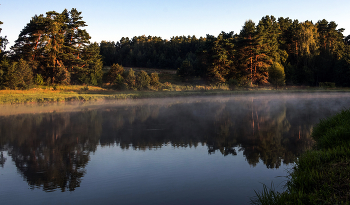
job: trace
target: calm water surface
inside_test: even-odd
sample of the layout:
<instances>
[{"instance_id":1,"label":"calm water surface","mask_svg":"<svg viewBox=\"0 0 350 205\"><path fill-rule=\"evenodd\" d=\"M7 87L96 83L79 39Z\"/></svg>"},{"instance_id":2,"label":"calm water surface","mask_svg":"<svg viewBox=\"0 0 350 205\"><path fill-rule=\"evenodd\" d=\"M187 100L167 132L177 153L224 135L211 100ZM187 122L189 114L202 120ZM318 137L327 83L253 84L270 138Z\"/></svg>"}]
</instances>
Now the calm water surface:
<instances>
[{"instance_id":1,"label":"calm water surface","mask_svg":"<svg viewBox=\"0 0 350 205\"><path fill-rule=\"evenodd\" d=\"M263 183L269 186L273 182L277 190L283 190L287 172L291 170L296 159L314 144L310 136L314 125L320 120L350 106L350 94L342 93L322 94L254 95L226 97L187 98L121 101L109 101L105 103L86 103L4 106L0 107L0 194L1 204L217 204L249 204L250 197L254 197L254 190L261 191Z\"/></svg>"}]
</instances>

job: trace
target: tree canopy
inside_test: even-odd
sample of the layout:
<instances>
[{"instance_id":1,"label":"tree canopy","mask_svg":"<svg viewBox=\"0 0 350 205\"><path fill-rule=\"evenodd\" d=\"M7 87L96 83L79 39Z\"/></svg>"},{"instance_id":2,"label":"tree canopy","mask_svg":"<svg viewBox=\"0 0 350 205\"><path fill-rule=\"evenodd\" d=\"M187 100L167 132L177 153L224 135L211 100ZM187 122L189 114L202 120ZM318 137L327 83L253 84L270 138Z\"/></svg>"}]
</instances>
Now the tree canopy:
<instances>
[{"instance_id":1,"label":"tree canopy","mask_svg":"<svg viewBox=\"0 0 350 205\"><path fill-rule=\"evenodd\" d=\"M47 82L64 84L73 83L85 83L97 85L102 80L102 63L98 44L90 44L90 36L83 27L87 26L83 20L80 12L73 8L69 11L65 9L61 14L54 11L47 12L46 14L35 15L20 33L18 38L12 48L13 54L13 58L18 60L22 59L28 62L32 67L34 73L42 75Z\"/></svg>"}]
</instances>

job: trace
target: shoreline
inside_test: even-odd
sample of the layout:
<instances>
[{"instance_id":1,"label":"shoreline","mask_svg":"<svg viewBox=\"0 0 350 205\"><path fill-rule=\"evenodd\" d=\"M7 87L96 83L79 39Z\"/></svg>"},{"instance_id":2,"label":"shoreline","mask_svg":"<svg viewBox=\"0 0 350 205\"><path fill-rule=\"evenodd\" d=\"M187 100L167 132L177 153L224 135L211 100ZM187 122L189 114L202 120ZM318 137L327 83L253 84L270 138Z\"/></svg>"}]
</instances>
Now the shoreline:
<instances>
[{"instance_id":1,"label":"shoreline","mask_svg":"<svg viewBox=\"0 0 350 205\"><path fill-rule=\"evenodd\" d=\"M345 109L337 114L325 119L321 119L319 123L314 128L311 135L316 142L313 149L301 155L292 171L287 178L286 189L284 192L280 193L274 190L273 186L270 188L263 184L263 191L260 193L256 192L256 196L251 199L252 204L339 204L349 204L350 202L350 125L350 109Z\"/></svg>"},{"instance_id":2,"label":"shoreline","mask_svg":"<svg viewBox=\"0 0 350 205\"><path fill-rule=\"evenodd\" d=\"M350 89L326 89L314 88L312 89L283 89L279 90L255 89L220 90L195 90L173 91L122 91L94 89L86 91L78 90L44 90L42 89L38 90L34 89L30 90L4 90L0 91L0 104L4 105L13 104L36 104L45 103L66 102L93 101L110 100L133 99L161 98L184 97L209 96L224 96L254 94L282 94L305 93L350 93Z\"/></svg>"}]
</instances>

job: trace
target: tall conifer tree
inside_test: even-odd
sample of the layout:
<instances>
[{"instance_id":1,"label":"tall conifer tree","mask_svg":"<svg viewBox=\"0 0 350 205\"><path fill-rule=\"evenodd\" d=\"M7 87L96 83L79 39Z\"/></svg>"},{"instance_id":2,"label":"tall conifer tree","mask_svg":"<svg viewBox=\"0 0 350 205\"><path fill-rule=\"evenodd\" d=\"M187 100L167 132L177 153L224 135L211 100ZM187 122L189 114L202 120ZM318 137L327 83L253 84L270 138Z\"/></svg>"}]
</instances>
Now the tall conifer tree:
<instances>
[{"instance_id":1,"label":"tall conifer tree","mask_svg":"<svg viewBox=\"0 0 350 205\"><path fill-rule=\"evenodd\" d=\"M257 40L257 35L255 23L251 20L247 20L249 21L246 21L240 32L237 45L237 50L238 62L240 70L240 76L236 76L239 78L244 81L248 82L249 81L251 86L254 80L255 82L255 75L257 63L256 61L258 53L257 50L258 43Z\"/></svg>"},{"instance_id":2,"label":"tall conifer tree","mask_svg":"<svg viewBox=\"0 0 350 205\"><path fill-rule=\"evenodd\" d=\"M12 48L15 54L15 58L20 59L24 59L28 61L36 73L38 73L45 77L45 81L53 83L70 83L71 76L74 83L82 82L81 77L82 73L89 73L89 81L93 78L90 74L94 73L99 76L101 64L101 57L99 54L99 49L89 45L90 36L85 30L80 28L87 26L82 20L81 13L74 9L70 11L64 10L61 14L54 11L47 12L46 16L42 15L35 15L32 19L21 32L13 47ZM91 59L85 56L93 56ZM91 62L93 58L97 62ZM94 72L91 71L93 63L93 68ZM95 79L93 84L97 84Z\"/></svg>"}]
</instances>

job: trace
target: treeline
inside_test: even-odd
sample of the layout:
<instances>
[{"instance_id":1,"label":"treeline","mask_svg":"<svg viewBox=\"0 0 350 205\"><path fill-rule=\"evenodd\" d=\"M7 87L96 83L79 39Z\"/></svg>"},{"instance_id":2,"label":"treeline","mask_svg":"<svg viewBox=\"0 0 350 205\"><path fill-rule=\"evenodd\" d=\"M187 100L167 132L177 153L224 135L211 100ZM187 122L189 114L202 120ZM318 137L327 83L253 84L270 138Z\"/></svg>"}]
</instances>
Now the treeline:
<instances>
[{"instance_id":1,"label":"treeline","mask_svg":"<svg viewBox=\"0 0 350 205\"><path fill-rule=\"evenodd\" d=\"M184 60L188 59L195 60L196 56L196 51L200 49L205 41L205 38L200 37L199 39L194 36L179 36L173 37L168 41L160 37L142 36L134 37L132 39L122 37L121 40L116 43L103 41L100 43L101 53L103 57L105 65L109 66L113 64L119 64L128 67L162 68L175 69L179 68Z\"/></svg>"},{"instance_id":2,"label":"treeline","mask_svg":"<svg viewBox=\"0 0 350 205\"><path fill-rule=\"evenodd\" d=\"M316 23L309 21L301 22L287 18L276 18L272 16L265 16L256 24L250 20L245 22L240 33L228 32L222 32L217 36L210 35L198 38L194 36L177 36L167 40L158 37L142 36L131 38L123 38L117 42L89 43L90 35L83 28L88 25L82 20L81 12L74 9L60 13L52 11L39 15L35 15L20 33L18 38L9 51L4 51L8 42L7 37L0 37L0 88L25 89L32 85L71 84L83 84L94 85L111 84L118 88L136 89L136 74L126 72L112 73L117 70L103 70L103 66L114 66L177 69L177 75L187 80L196 77L200 77L210 84L227 84L232 87L241 86L253 86L271 84L275 86L284 85L309 85L350 86L350 36L345 37L343 33L344 29L337 29L337 23L321 20ZM157 79L156 75L142 73L144 79L151 84L149 78ZM134 80L128 82L127 77L129 73Z\"/></svg>"},{"instance_id":3,"label":"treeline","mask_svg":"<svg viewBox=\"0 0 350 205\"><path fill-rule=\"evenodd\" d=\"M207 35L204 39L193 36L180 36L173 37L169 40L161 39L160 37L142 36L131 38L123 38L117 42L101 42L100 47L105 65L111 65L115 63L130 67L140 67L178 69L178 75L185 78L189 78L197 76L202 77L213 83L229 83L237 86L273 84L279 85L285 82L289 85L307 85L316 86L323 82L332 82L339 86L350 86L350 36L345 37L343 33L344 29L337 29L337 23L321 20L316 23L309 21L301 22L287 18L276 18L272 16L265 16L256 24L250 20L245 22L239 34L221 32L218 36Z\"/></svg>"}]
</instances>

